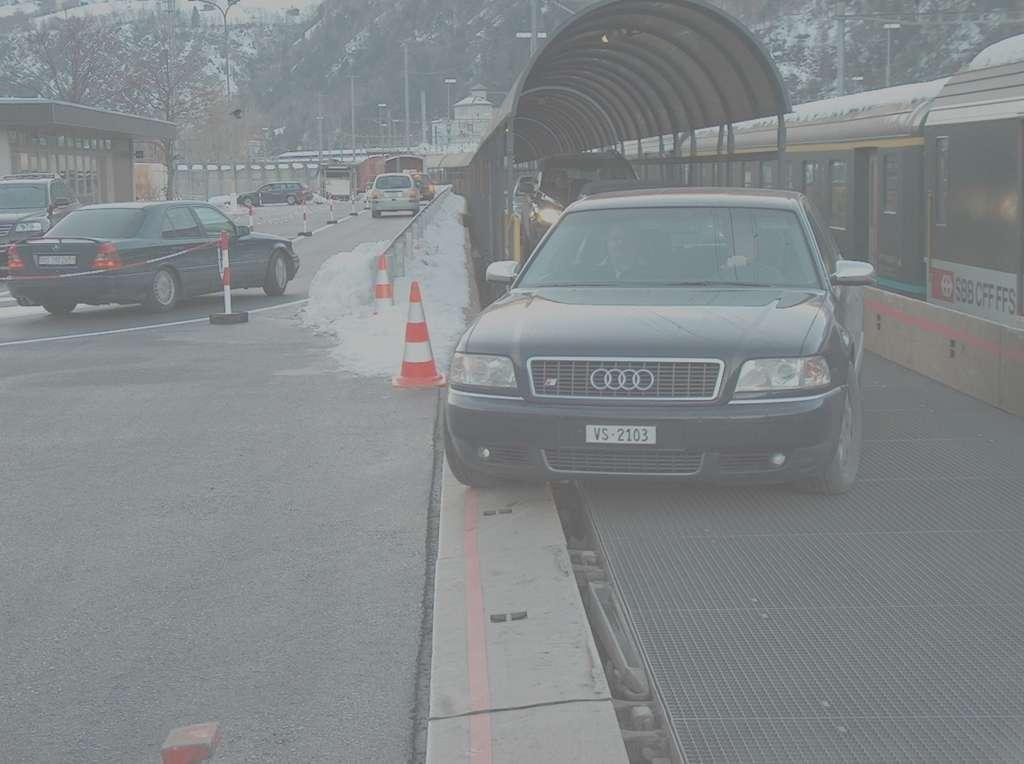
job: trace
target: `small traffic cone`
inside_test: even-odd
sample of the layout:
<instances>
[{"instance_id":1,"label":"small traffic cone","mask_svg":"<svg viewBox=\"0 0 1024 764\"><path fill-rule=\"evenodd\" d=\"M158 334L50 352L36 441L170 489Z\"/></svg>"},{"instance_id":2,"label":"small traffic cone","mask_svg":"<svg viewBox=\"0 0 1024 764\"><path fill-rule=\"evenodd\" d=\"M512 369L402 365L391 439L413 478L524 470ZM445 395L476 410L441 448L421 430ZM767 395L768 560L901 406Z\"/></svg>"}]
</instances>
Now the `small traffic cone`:
<instances>
[{"instance_id":1,"label":"small traffic cone","mask_svg":"<svg viewBox=\"0 0 1024 764\"><path fill-rule=\"evenodd\" d=\"M414 281L411 286L409 311L406 329L403 359L400 374L392 379L394 386L404 388L424 388L445 386L446 377L438 372L433 355L418 282Z\"/></svg>"},{"instance_id":2,"label":"small traffic cone","mask_svg":"<svg viewBox=\"0 0 1024 764\"><path fill-rule=\"evenodd\" d=\"M380 313L383 309L394 305L394 300L393 287L389 279L387 257L385 254L381 254L378 258L377 276L374 289L375 307L375 313Z\"/></svg>"}]
</instances>

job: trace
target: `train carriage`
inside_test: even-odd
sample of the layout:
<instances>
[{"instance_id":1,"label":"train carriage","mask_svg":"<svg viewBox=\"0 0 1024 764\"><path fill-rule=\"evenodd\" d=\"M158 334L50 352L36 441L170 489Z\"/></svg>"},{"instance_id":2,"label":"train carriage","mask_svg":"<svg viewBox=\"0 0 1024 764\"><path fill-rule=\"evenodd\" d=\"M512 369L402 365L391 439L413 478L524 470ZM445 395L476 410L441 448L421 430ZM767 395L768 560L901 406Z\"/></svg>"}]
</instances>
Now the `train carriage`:
<instances>
[{"instance_id":1,"label":"train carriage","mask_svg":"<svg viewBox=\"0 0 1024 764\"><path fill-rule=\"evenodd\" d=\"M927 216L926 228L930 243L928 300L1010 325L1023 325L1024 263L1024 79L1024 35L995 44L978 55L972 64L950 79L931 108L924 132L926 140L924 182Z\"/></svg>"},{"instance_id":2,"label":"train carriage","mask_svg":"<svg viewBox=\"0 0 1024 764\"><path fill-rule=\"evenodd\" d=\"M930 104L948 80L942 79L802 104L786 117L787 139L781 170L777 148L777 121L772 118L737 124L730 139L727 129L698 130L696 151L692 155L688 139L681 147L682 168L673 169L679 158L632 156L642 179L695 186L787 188L807 193L824 214L845 257L869 261L875 266L881 287L924 299L926 286L923 174L925 169L923 128ZM654 147L650 140L641 147Z\"/></svg>"}]
</instances>

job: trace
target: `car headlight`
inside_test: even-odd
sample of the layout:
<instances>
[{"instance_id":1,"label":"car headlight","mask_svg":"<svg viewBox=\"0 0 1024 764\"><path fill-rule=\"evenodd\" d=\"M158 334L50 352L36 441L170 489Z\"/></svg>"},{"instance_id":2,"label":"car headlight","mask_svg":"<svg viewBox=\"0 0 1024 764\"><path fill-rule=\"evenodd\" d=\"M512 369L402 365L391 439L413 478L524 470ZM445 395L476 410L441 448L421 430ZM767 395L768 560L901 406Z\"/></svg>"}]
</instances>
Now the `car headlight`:
<instances>
[{"instance_id":1,"label":"car headlight","mask_svg":"<svg viewBox=\"0 0 1024 764\"><path fill-rule=\"evenodd\" d=\"M745 362L741 369L736 389L736 393L763 393L793 391L825 387L832 383L828 361L820 355L802 358L758 359Z\"/></svg>"},{"instance_id":2,"label":"car headlight","mask_svg":"<svg viewBox=\"0 0 1024 764\"><path fill-rule=\"evenodd\" d=\"M13 229L15 233L41 233L43 230L43 224L39 221L27 221L25 222L20 222L15 225Z\"/></svg>"},{"instance_id":3,"label":"car headlight","mask_svg":"<svg viewBox=\"0 0 1024 764\"><path fill-rule=\"evenodd\" d=\"M547 225L553 225L558 221L561 215L561 211L554 207L543 207L535 214L538 220Z\"/></svg>"},{"instance_id":4,"label":"car headlight","mask_svg":"<svg viewBox=\"0 0 1024 764\"><path fill-rule=\"evenodd\" d=\"M453 358L450 376L450 383L476 387L497 388L516 388L515 370L511 359L501 356L463 353L457 352Z\"/></svg>"}]
</instances>

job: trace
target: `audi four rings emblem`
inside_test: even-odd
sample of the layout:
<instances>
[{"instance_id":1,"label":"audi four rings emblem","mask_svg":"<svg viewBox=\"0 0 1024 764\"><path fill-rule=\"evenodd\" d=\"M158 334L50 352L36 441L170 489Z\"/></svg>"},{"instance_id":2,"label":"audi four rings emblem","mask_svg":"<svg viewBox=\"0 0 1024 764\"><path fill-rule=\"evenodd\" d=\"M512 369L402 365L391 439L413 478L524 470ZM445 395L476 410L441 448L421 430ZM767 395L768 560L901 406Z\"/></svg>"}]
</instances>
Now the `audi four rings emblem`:
<instances>
[{"instance_id":1,"label":"audi four rings emblem","mask_svg":"<svg viewBox=\"0 0 1024 764\"><path fill-rule=\"evenodd\" d=\"M606 391L647 392L653 388L655 381L654 373L647 369L615 369L597 368L590 374L590 384L595 390Z\"/></svg>"}]
</instances>

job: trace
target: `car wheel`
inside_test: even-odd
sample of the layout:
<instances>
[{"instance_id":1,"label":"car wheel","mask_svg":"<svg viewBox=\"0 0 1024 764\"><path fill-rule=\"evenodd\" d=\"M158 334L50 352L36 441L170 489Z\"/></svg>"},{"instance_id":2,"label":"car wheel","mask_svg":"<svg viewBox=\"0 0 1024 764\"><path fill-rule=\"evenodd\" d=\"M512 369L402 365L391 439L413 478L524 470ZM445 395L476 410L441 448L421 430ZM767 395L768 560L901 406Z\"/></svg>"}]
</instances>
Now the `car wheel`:
<instances>
[{"instance_id":1,"label":"car wheel","mask_svg":"<svg viewBox=\"0 0 1024 764\"><path fill-rule=\"evenodd\" d=\"M457 452L445 426L445 455L448 466L455 478L462 484L466 486L480 488L489 488L498 485L500 480L464 462Z\"/></svg>"},{"instance_id":2,"label":"car wheel","mask_svg":"<svg viewBox=\"0 0 1024 764\"><path fill-rule=\"evenodd\" d=\"M66 316L73 312L77 306L77 302L47 302L42 304L46 311L52 315L60 317Z\"/></svg>"},{"instance_id":3,"label":"car wheel","mask_svg":"<svg viewBox=\"0 0 1024 764\"><path fill-rule=\"evenodd\" d=\"M288 195L286 198L286 203L293 206L299 203L297 199L294 195Z\"/></svg>"},{"instance_id":4,"label":"car wheel","mask_svg":"<svg viewBox=\"0 0 1024 764\"><path fill-rule=\"evenodd\" d=\"M371 210L371 216L374 218L380 218L381 216L381 211Z\"/></svg>"},{"instance_id":5,"label":"car wheel","mask_svg":"<svg viewBox=\"0 0 1024 764\"><path fill-rule=\"evenodd\" d=\"M855 483L861 459L862 447L862 401L859 383L854 376L851 376L845 398L839 438L831 459L821 476L797 485L801 490L812 493L831 495L838 495L848 492Z\"/></svg>"},{"instance_id":6,"label":"car wheel","mask_svg":"<svg viewBox=\"0 0 1024 764\"><path fill-rule=\"evenodd\" d=\"M174 271L168 268L161 268L155 272L143 304L144 309L150 312L167 312L175 308L180 299L180 284Z\"/></svg>"},{"instance_id":7,"label":"car wheel","mask_svg":"<svg viewBox=\"0 0 1024 764\"><path fill-rule=\"evenodd\" d=\"M263 289L266 295L271 296L279 296L284 293L288 282L288 268L286 258L284 254L278 251L273 254L268 264L268 268L264 280Z\"/></svg>"}]
</instances>

